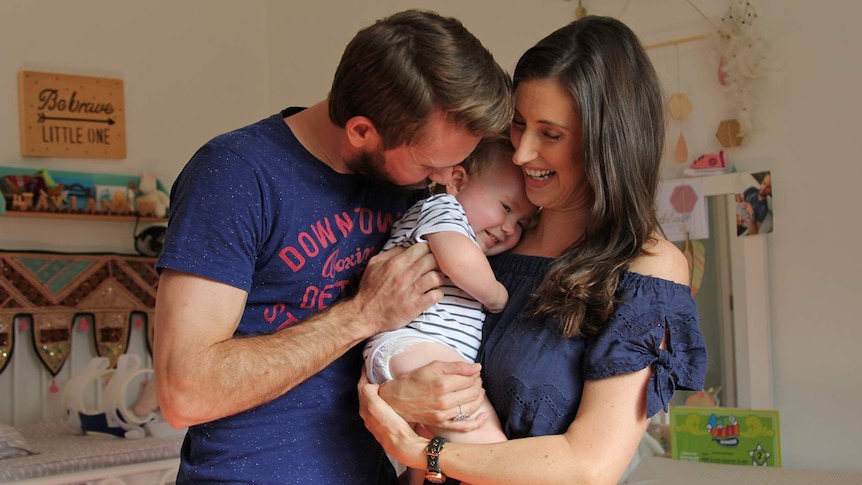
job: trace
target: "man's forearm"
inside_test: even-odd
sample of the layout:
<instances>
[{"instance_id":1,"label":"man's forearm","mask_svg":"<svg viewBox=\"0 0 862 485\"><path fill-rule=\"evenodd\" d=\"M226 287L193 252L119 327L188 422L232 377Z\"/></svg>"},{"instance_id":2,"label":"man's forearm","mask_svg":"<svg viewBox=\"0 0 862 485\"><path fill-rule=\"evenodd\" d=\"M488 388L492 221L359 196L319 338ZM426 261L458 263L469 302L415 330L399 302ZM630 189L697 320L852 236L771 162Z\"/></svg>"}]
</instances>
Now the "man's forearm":
<instances>
[{"instance_id":1,"label":"man's forearm","mask_svg":"<svg viewBox=\"0 0 862 485\"><path fill-rule=\"evenodd\" d=\"M234 414L270 401L290 390L331 363L359 342L381 331L399 328L443 296L437 288L443 279L436 271L436 263L427 249L421 245L402 251L393 251L371 258L357 294L289 327L271 334L237 338L233 336L245 306L246 293L229 286L186 274L168 271L162 274L157 298L154 361L160 406L166 419L174 426L182 427L209 421Z\"/></svg>"},{"instance_id":2,"label":"man's forearm","mask_svg":"<svg viewBox=\"0 0 862 485\"><path fill-rule=\"evenodd\" d=\"M349 299L292 326L271 334L248 337L231 338L215 344L197 356L188 355L178 356L179 364L167 379L170 384L172 399L170 423L178 428L210 421L250 409L279 397L326 367L353 346L371 335L364 329L354 303Z\"/></svg>"}]
</instances>

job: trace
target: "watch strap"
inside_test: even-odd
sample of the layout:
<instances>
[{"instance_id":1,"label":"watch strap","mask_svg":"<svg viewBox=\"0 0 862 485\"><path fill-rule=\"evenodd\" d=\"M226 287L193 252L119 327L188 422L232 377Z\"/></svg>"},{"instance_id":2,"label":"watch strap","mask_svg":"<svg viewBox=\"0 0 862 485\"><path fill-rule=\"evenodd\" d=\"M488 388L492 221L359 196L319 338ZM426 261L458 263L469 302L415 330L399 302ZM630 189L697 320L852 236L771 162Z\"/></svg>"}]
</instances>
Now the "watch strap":
<instances>
[{"instance_id":1,"label":"watch strap","mask_svg":"<svg viewBox=\"0 0 862 485\"><path fill-rule=\"evenodd\" d=\"M427 462L427 471L425 477L426 480L432 483L437 484L445 483L446 479L439 467L439 456L446 441L444 438L438 436L431 439L426 450Z\"/></svg>"}]
</instances>

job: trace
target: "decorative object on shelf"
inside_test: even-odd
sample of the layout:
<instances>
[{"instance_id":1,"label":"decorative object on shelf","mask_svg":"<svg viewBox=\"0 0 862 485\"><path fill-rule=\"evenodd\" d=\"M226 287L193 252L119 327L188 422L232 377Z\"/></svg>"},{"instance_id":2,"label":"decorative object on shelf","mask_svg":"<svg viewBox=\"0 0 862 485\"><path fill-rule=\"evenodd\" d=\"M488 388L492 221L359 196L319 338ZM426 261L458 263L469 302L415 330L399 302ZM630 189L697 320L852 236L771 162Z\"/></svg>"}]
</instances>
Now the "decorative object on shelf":
<instances>
[{"instance_id":1,"label":"decorative object on shelf","mask_svg":"<svg viewBox=\"0 0 862 485\"><path fill-rule=\"evenodd\" d=\"M47 196L46 192L49 188L48 183L42 173L38 172L30 174L4 174L0 180L0 192L2 192L4 200L4 204L15 210L35 210L35 207L40 206L44 207L45 204L39 204L40 198Z\"/></svg>"},{"instance_id":2,"label":"decorative object on shelf","mask_svg":"<svg viewBox=\"0 0 862 485\"><path fill-rule=\"evenodd\" d=\"M118 159L126 159L125 113L123 81L119 79L92 77L30 71L20 71L18 76L19 92L19 115L21 155L28 157L52 157Z\"/></svg>"},{"instance_id":3,"label":"decorative object on shelf","mask_svg":"<svg viewBox=\"0 0 862 485\"><path fill-rule=\"evenodd\" d=\"M28 322L33 332L33 344L41 360L52 376L56 376L62 368L71 348L71 332L75 323L91 320L98 353L114 363L127 349L131 321L135 318L147 318L153 315L158 277L154 265L156 259L121 255L6 252L0 250L0 328L12 328L15 322ZM10 336L7 354L11 354L14 341ZM20 331L26 331L22 324Z\"/></svg>"},{"instance_id":4,"label":"decorative object on shelf","mask_svg":"<svg viewBox=\"0 0 862 485\"><path fill-rule=\"evenodd\" d=\"M135 199L139 214L146 216L165 217L169 206L169 196L164 192L157 189L157 178L155 173L145 173L140 174L140 180L138 186L138 194Z\"/></svg>"},{"instance_id":5,"label":"decorative object on shelf","mask_svg":"<svg viewBox=\"0 0 862 485\"><path fill-rule=\"evenodd\" d=\"M134 214L133 206L134 200L134 195L130 186L96 185L96 192L97 206L100 213L115 215L130 215Z\"/></svg>"},{"instance_id":6,"label":"decorative object on shelf","mask_svg":"<svg viewBox=\"0 0 862 485\"><path fill-rule=\"evenodd\" d=\"M722 174L728 172L724 158L724 151L720 151L716 153L710 153L704 154L695 159L690 166L684 170L684 175L689 176L700 176Z\"/></svg>"},{"instance_id":7,"label":"decorative object on shelf","mask_svg":"<svg viewBox=\"0 0 862 485\"><path fill-rule=\"evenodd\" d=\"M154 174L145 174L140 177L123 175L59 171L36 170L18 167L0 167L0 215L7 211L19 213L104 215L109 216L130 217L137 216L162 218L166 215L169 204L168 194ZM145 196L141 201L145 215L136 205L142 185L146 189ZM148 206L145 200L151 200Z\"/></svg>"}]
</instances>

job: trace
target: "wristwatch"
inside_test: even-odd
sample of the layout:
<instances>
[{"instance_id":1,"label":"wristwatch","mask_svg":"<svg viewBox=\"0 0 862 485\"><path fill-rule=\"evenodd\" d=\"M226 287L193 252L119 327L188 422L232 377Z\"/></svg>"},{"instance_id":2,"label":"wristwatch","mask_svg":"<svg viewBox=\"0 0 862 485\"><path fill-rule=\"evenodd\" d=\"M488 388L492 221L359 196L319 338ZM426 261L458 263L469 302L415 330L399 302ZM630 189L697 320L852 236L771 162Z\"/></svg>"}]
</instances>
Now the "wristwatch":
<instances>
[{"instance_id":1,"label":"wristwatch","mask_svg":"<svg viewBox=\"0 0 862 485\"><path fill-rule=\"evenodd\" d=\"M441 484L445 483L447 479L440 469L439 464L439 455L446 441L443 437L434 437L430 441L426 450L427 460L427 471L425 475L425 480L434 484Z\"/></svg>"}]
</instances>

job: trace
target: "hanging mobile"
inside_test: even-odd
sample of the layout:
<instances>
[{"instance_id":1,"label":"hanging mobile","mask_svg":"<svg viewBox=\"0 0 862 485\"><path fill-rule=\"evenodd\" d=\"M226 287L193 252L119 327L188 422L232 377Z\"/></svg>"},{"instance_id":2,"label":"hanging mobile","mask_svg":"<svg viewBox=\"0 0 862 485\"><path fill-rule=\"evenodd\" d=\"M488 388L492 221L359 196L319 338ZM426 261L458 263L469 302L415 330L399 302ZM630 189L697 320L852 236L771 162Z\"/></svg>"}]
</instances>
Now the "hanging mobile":
<instances>
[{"instance_id":1,"label":"hanging mobile","mask_svg":"<svg viewBox=\"0 0 862 485\"><path fill-rule=\"evenodd\" d=\"M585 7L583 7L582 2L581 0L578 1L578 6L575 11L575 17L576 19L580 19L586 16L587 15L587 11Z\"/></svg>"},{"instance_id":2,"label":"hanging mobile","mask_svg":"<svg viewBox=\"0 0 862 485\"><path fill-rule=\"evenodd\" d=\"M685 93L677 91L671 95L668 103L670 115L674 121L679 130L679 134L675 145L674 156L675 161L680 164L685 164L688 160L688 149L686 140L683 133L681 122L685 121L689 118L692 107L691 101ZM679 90L680 83L679 78L679 48L677 44L677 89Z\"/></svg>"},{"instance_id":3,"label":"hanging mobile","mask_svg":"<svg viewBox=\"0 0 862 485\"><path fill-rule=\"evenodd\" d=\"M687 120L691 111L691 103L687 95L683 93L677 92L671 95L669 103L670 112L672 119L678 122ZM675 145L674 158L677 163L683 164L688 161L688 150L687 143L682 130L680 123L675 123L679 126L679 134Z\"/></svg>"}]
</instances>

